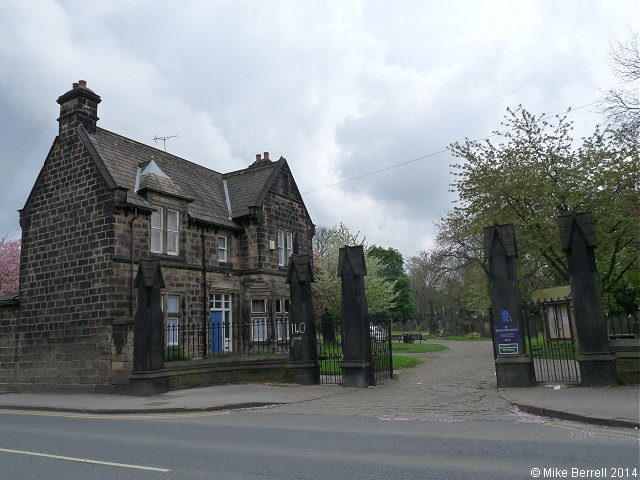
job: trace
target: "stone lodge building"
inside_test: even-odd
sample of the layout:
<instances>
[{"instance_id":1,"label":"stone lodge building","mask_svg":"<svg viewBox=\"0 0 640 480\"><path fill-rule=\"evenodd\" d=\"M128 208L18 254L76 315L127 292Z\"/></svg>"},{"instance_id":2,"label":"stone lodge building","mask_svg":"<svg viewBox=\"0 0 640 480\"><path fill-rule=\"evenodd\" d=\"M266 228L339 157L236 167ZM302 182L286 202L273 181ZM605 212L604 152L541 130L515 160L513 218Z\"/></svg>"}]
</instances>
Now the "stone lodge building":
<instances>
[{"instance_id":1,"label":"stone lodge building","mask_svg":"<svg viewBox=\"0 0 640 480\"><path fill-rule=\"evenodd\" d=\"M207 321L213 314L232 324L245 319L284 316L288 308L289 287L285 284L288 259L292 253L310 254L314 227L285 158L273 162L265 151L248 168L223 174L98 127L97 108L102 99L81 80L56 100L60 105L59 132L20 214L22 245L19 294L0 297L0 391L68 391L105 392L126 391L133 371L133 335L138 293L134 285L140 259L158 259L163 274L162 309L166 326ZM235 347L228 337L221 348L230 351Z\"/></svg>"}]
</instances>

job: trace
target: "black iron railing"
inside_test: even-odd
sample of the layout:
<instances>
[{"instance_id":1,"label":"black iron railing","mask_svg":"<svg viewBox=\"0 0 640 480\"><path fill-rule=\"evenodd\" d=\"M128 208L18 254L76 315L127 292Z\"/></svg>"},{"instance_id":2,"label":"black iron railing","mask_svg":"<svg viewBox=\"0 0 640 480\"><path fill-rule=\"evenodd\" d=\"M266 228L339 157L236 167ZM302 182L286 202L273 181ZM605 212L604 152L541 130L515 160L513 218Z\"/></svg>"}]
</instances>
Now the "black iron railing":
<instances>
[{"instance_id":1,"label":"black iron railing","mask_svg":"<svg viewBox=\"0 0 640 480\"><path fill-rule=\"evenodd\" d=\"M609 315L607 319L609 338L613 339L622 338L636 338L640 333L640 319L637 318L630 314L626 316L623 314L618 315Z\"/></svg>"},{"instance_id":2,"label":"black iron railing","mask_svg":"<svg viewBox=\"0 0 640 480\"><path fill-rule=\"evenodd\" d=\"M279 317L275 319L261 318L254 318L248 321L233 322L221 320L213 317L205 322L168 322L165 326L164 332L165 350L165 361L176 361L238 355L289 355L290 334L288 317Z\"/></svg>"}]
</instances>

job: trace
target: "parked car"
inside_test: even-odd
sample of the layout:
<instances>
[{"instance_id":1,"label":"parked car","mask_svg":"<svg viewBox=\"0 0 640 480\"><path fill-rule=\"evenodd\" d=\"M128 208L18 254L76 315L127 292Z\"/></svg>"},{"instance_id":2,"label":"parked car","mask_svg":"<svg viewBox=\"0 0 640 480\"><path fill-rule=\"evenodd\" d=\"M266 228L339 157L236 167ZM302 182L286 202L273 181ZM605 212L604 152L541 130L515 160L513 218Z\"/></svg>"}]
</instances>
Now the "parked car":
<instances>
[{"instance_id":1,"label":"parked car","mask_svg":"<svg viewBox=\"0 0 640 480\"><path fill-rule=\"evenodd\" d=\"M386 338L386 334L384 328L380 326L370 325L370 334L372 341L379 342L384 341Z\"/></svg>"}]
</instances>

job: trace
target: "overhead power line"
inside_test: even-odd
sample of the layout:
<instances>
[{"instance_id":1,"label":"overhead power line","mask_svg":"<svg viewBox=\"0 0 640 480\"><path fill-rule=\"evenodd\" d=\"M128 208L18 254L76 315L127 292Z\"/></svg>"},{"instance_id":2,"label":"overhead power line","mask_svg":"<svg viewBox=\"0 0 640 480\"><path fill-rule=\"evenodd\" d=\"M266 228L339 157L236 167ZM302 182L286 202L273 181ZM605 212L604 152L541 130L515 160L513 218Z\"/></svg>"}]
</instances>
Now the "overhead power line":
<instances>
[{"instance_id":1,"label":"overhead power line","mask_svg":"<svg viewBox=\"0 0 640 480\"><path fill-rule=\"evenodd\" d=\"M420 156L413 159L390 165L384 168L369 172L334 183L313 189L302 193L304 195L327 189L380 173L422 160L431 157L445 153L449 150L446 147L445 149ZM551 115L546 115L537 120L541 121L564 114L568 114L601 103L601 101L599 100L574 108L569 107L566 111ZM474 140L472 141L476 142L486 140L503 132L497 132Z\"/></svg>"}]
</instances>

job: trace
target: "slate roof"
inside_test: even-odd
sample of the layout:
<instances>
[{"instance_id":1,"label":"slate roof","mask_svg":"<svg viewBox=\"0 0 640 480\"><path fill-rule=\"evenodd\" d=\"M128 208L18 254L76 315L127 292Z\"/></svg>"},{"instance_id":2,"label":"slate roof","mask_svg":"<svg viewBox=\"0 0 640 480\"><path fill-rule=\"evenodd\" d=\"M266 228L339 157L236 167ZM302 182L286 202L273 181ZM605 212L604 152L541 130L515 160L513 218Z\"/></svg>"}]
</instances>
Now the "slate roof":
<instances>
[{"instance_id":1,"label":"slate roof","mask_svg":"<svg viewBox=\"0 0 640 480\"><path fill-rule=\"evenodd\" d=\"M170 178L166 178L152 173L144 175L141 175L138 192L142 192L148 190L159 192L164 194L187 199L194 200L182 193L182 191Z\"/></svg>"},{"instance_id":2,"label":"slate roof","mask_svg":"<svg viewBox=\"0 0 640 480\"><path fill-rule=\"evenodd\" d=\"M227 185L229 195L231 211L233 217L243 216L249 213L249 207L260 205L273 179L281 169L284 162L282 158L274 163L269 161L257 163L246 169L228 173L224 175Z\"/></svg>"},{"instance_id":3,"label":"slate roof","mask_svg":"<svg viewBox=\"0 0 640 480\"><path fill-rule=\"evenodd\" d=\"M132 205L150 208L144 197L135 191L136 181L140 168L144 169L152 159L168 179L153 172L139 178L139 192L148 189L191 200L188 207L189 215L194 219L217 225L239 229L239 225L232 220L249 213L249 206L259 205L285 160L274 162L262 162L251 167L224 175L220 173L158 149L143 144L98 127L95 134L89 134L82 130L80 134L90 150L95 150L94 157L107 179L114 187L127 190L127 202ZM223 180L227 179L227 184L232 214L230 216Z\"/></svg>"}]
</instances>

